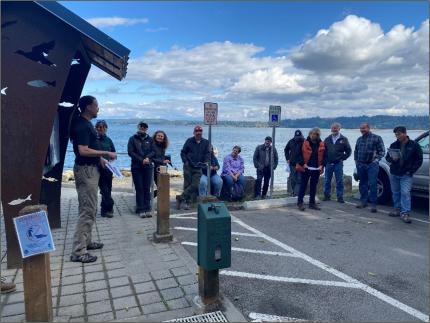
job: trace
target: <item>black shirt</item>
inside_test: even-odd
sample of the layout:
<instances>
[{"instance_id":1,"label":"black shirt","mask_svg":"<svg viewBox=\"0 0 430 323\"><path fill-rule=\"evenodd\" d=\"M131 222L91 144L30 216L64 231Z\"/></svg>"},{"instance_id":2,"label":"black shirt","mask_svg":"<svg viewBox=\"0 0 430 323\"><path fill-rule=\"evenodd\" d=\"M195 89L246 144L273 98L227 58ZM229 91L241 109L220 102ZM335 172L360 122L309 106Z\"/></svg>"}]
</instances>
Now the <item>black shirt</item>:
<instances>
[{"instance_id":1,"label":"black shirt","mask_svg":"<svg viewBox=\"0 0 430 323\"><path fill-rule=\"evenodd\" d=\"M319 141L315 142L310 141L311 149L312 147L312 152L309 160L307 165L310 167L318 167L318 155Z\"/></svg>"},{"instance_id":2,"label":"black shirt","mask_svg":"<svg viewBox=\"0 0 430 323\"><path fill-rule=\"evenodd\" d=\"M71 129L71 140L73 144L73 149L76 157L75 160L75 164L80 165L98 165L100 158L98 157L89 157L81 156L79 153L78 145L88 146L90 148L96 150L100 150L99 146L98 135L91 122L81 116L78 116L73 123Z\"/></svg>"}]
</instances>

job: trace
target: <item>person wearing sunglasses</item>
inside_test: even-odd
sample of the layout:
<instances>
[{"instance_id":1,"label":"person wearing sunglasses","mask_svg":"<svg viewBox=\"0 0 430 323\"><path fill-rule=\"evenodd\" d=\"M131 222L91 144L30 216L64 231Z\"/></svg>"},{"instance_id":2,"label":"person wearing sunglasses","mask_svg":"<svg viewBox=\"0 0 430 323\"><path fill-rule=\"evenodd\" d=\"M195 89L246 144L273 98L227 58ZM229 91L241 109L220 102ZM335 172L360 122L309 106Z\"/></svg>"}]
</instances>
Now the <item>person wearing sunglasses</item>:
<instances>
[{"instance_id":1,"label":"person wearing sunglasses","mask_svg":"<svg viewBox=\"0 0 430 323\"><path fill-rule=\"evenodd\" d=\"M107 168L99 167L100 176L98 184L101 196L102 196L101 205L101 217L113 218L113 211L114 201L111 196L113 175L111 171ZM111 139L107 136L107 132L108 126L105 120L98 120L95 125L95 128L98 134L98 138L101 149L107 151L116 152L115 147Z\"/></svg>"},{"instance_id":2,"label":"person wearing sunglasses","mask_svg":"<svg viewBox=\"0 0 430 323\"><path fill-rule=\"evenodd\" d=\"M208 165L210 158L211 151L209 141L203 137L203 129L200 125L196 125L193 132L193 136L187 139L181 151L181 158L184 165L183 170L184 176L183 193L177 197L177 209L181 209L181 207L186 210L190 209L189 203L195 200L198 194L199 190L200 177L202 176L202 168Z\"/></svg>"}]
</instances>

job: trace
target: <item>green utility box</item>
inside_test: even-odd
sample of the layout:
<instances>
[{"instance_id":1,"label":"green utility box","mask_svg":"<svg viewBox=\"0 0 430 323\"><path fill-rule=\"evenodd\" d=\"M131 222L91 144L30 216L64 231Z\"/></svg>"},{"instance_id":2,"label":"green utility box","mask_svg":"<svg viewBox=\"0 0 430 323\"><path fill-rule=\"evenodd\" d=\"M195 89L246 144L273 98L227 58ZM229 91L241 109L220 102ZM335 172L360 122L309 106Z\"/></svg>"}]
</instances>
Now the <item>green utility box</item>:
<instances>
[{"instance_id":1,"label":"green utility box","mask_svg":"<svg viewBox=\"0 0 430 323\"><path fill-rule=\"evenodd\" d=\"M227 208L223 202L212 202L210 203L202 203L198 205L198 265L207 270L212 270L231 267L231 217Z\"/></svg>"}]
</instances>

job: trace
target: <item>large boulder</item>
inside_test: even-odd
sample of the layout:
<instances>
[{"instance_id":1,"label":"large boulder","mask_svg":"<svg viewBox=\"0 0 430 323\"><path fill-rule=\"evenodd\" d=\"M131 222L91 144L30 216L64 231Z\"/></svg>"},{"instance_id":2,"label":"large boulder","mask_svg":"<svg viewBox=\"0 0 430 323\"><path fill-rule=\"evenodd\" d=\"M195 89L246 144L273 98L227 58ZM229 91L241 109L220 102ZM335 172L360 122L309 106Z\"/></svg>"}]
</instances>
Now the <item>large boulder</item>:
<instances>
[{"instance_id":1,"label":"large boulder","mask_svg":"<svg viewBox=\"0 0 430 323\"><path fill-rule=\"evenodd\" d=\"M343 176L344 188L344 194L351 194L352 192L352 176L345 175ZM325 178L324 176L320 176L319 181L317 187L317 194L323 194L324 192L324 182ZM335 188L336 186L335 177L334 174L331 183L331 195L335 197Z\"/></svg>"}]
</instances>

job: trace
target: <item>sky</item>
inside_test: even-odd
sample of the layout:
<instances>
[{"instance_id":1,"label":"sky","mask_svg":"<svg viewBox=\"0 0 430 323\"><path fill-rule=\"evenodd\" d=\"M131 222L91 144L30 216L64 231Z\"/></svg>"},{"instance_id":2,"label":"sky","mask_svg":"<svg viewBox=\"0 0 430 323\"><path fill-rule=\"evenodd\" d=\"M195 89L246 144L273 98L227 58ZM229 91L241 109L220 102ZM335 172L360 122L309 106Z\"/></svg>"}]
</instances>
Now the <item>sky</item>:
<instances>
[{"instance_id":1,"label":"sky","mask_svg":"<svg viewBox=\"0 0 430 323\"><path fill-rule=\"evenodd\" d=\"M218 120L241 121L267 121L269 105L282 106L282 120L317 116L326 117L372 115L429 115L429 10L427 1L299 2L275 1L271 2L245 1L213 2L153 1L149 2L129 1L70 1L60 3L131 50L126 78L119 82L96 67L92 67L82 94L97 96L100 108L99 116L106 118L135 118L181 120L202 119L204 102L217 102L219 109Z\"/></svg>"}]
</instances>

